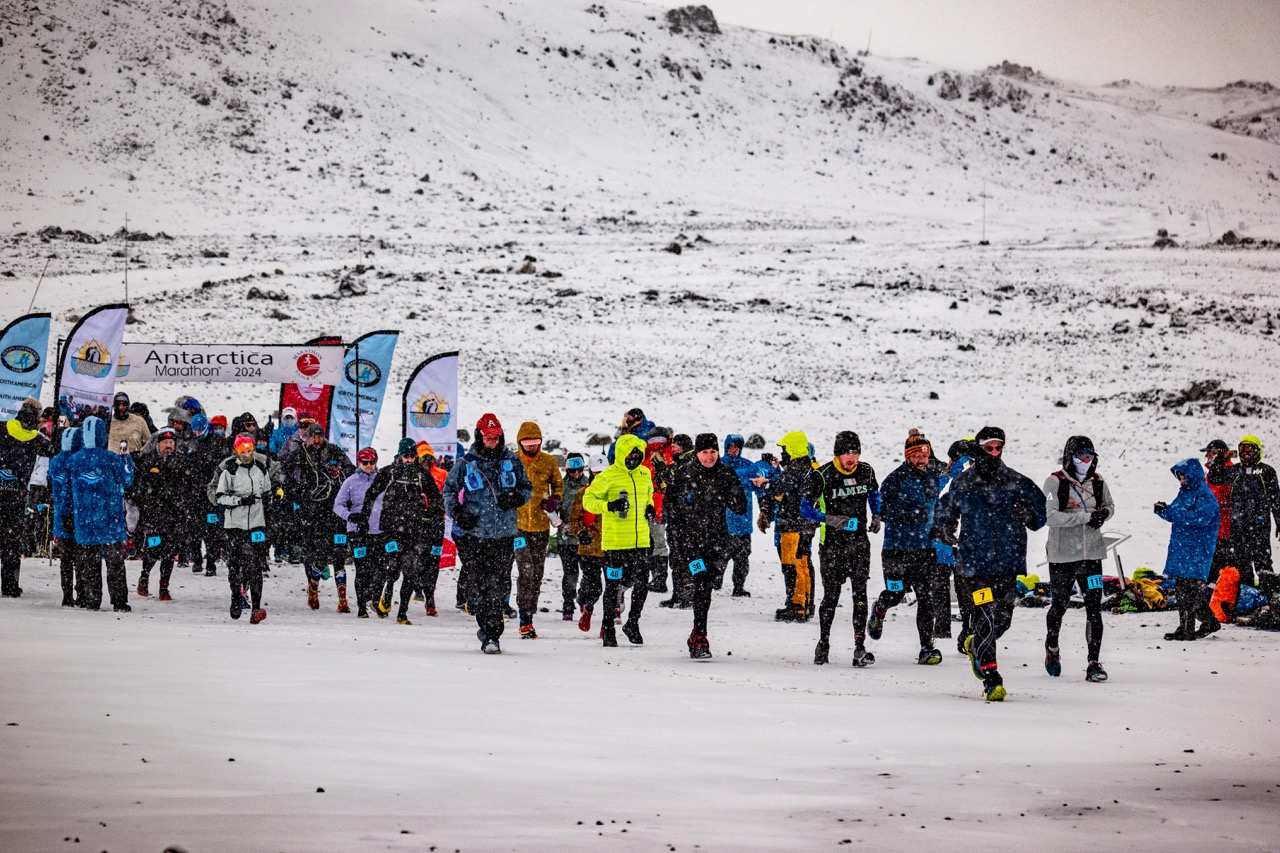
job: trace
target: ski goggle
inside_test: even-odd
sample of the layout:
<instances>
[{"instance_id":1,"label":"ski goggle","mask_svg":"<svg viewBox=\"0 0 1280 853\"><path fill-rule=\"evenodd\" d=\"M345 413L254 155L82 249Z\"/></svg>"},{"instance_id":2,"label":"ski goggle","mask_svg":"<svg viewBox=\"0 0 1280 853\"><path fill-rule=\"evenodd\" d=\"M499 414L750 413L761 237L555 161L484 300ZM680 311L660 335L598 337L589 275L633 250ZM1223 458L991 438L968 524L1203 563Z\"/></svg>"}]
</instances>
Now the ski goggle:
<instances>
[{"instance_id":1,"label":"ski goggle","mask_svg":"<svg viewBox=\"0 0 1280 853\"><path fill-rule=\"evenodd\" d=\"M584 462L581 458L572 458L567 461L566 466L566 470L580 470L585 467Z\"/></svg>"}]
</instances>

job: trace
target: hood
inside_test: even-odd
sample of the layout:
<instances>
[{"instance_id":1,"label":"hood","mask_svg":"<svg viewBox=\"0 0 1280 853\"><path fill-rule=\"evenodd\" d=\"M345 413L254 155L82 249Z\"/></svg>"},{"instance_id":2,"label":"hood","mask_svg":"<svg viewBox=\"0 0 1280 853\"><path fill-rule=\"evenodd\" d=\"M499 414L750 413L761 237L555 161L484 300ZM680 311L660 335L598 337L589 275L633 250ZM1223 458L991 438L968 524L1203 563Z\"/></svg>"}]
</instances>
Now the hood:
<instances>
[{"instance_id":1,"label":"hood","mask_svg":"<svg viewBox=\"0 0 1280 853\"><path fill-rule=\"evenodd\" d=\"M84 420L81 430L84 448L106 449L108 445L109 431L102 419L96 416L89 416Z\"/></svg>"},{"instance_id":2,"label":"hood","mask_svg":"<svg viewBox=\"0 0 1280 853\"><path fill-rule=\"evenodd\" d=\"M777 443L788 455L793 460L809 457L809 442L804 432L798 431L792 431L783 436Z\"/></svg>"},{"instance_id":3,"label":"hood","mask_svg":"<svg viewBox=\"0 0 1280 853\"><path fill-rule=\"evenodd\" d=\"M72 453L82 449L84 445L81 433L81 429L77 427L70 427L63 430L61 437L61 450L64 452Z\"/></svg>"},{"instance_id":4,"label":"hood","mask_svg":"<svg viewBox=\"0 0 1280 853\"><path fill-rule=\"evenodd\" d=\"M1098 460L1096 449L1088 437L1077 435L1069 438L1065 444L1061 462L1063 471L1074 478L1075 472L1074 455L1083 445L1093 449L1094 456L1084 480L1093 475L1097 468Z\"/></svg>"},{"instance_id":5,"label":"hood","mask_svg":"<svg viewBox=\"0 0 1280 853\"><path fill-rule=\"evenodd\" d=\"M1263 450L1261 441L1256 436L1250 435L1245 435L1237 444L1248 444L1256 447L1258 451L1258 462L1260 463L1263 458Z\"/></svg>"},{"instance_id":6,"label":"hood","mask_svg":"<svg viewBox=\"0 0 1280 853\"><path fill-rule=\"evenodd\" d=\"M535 422L528 421L521 423L517 433L517 442L535 439L541 441L543 438L540 428Z\"/></svg>"},{"instance_id":7,"label":"hood","mask_svg":"<svg viewBox=\"0 0 1280 853\"><path fill-rule=\"evenodd\" d=\"M723 451L726 456L728 453L728 449L730 445L736 443L742 445L745 450L745 441L741 435L737 434L727 434L724 440Z\"/></svg>"},{"instance_id":8,"label":"hood","mask_svg":"<svg viewBox=\"0 0 1280 853\"><path fill-rule=\"evenodd\" d=\"M642 454L646 453L646 442L638 437L630 434L625 434L616 441L613 466L625 469L625 459L633 451L637 450Z\"/></svg>"},{"instance_id":9,"label":"hood","mask_svg":"<svg viewBox=\"0 0 1280 853\"><path fill-rule=\"evenodd\" d=\"M1199 488L1205 484L1205 473L1198 459L1188 458L1176 464L1170 469L1175 475L1180 474L1186 477L1186 482L1182 485L1181 490L1190 490Z\"/></svg>"}]
</instances>

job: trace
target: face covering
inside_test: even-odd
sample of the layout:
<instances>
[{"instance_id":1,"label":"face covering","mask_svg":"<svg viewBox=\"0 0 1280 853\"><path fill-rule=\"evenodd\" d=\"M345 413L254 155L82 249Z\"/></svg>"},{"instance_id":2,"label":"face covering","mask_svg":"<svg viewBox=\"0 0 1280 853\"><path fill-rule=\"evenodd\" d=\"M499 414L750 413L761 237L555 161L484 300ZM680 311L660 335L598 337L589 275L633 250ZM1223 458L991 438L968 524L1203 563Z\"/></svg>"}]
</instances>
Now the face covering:
<instances>
[{"instance_id":1,"label":"face covering","mask_svg":"<svg viewBox=\"0 0 1280 853\"><path fill-rule=\"evenodd\" d=\"M1072 461L1077 475L1077 479L1083 480L1088 473L1093 461L1085 462L1077 458L1073 457Z\"/></svg>"},{"instance_id":2,"label":"face covering","mask_svg":"<svg viewBox=\"0 0 1280 853\"><path fill-rule=\"evenodd\" d=\"M634 451L625 458L625 465L628 470L635 470L643 461L643 454L637 451Z\"/></svg>"}]
</instances>

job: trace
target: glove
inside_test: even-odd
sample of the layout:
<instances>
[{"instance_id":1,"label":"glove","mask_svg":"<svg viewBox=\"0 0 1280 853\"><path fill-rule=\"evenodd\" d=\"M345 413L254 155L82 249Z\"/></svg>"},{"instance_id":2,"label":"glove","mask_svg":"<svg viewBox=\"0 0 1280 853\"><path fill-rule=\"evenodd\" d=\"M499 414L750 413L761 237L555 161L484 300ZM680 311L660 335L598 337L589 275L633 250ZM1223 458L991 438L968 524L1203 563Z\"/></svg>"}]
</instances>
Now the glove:
<instances>
[{"instance_id":1,"label":"glove","mask_svg":"<svg viewBox=\"0 0 1280 853\"><path fill-rule=\"evenodd\" d=\"M1031 520L1032 516L1031 512L1025 507L1021 505L1017 505L1012 508L1011 513L1012 518L1020 524L1025 525Z\"/></svg>"},{"instance_id":2,"label":"glove","mask_svg":"<svg viewBox=\"0 0 1280 853\"><path fill-rule=\"evenodd\" d=\"M882 520L880 515L872 515L871 519L868 526L868 532L872 534L877 534L880 532L882 525Z\"/></svg>"},{"instance_id":3,"label":"glove","mask_svg":"<svg viewBox=\"0 0 1280 853\"><path fill-rule=\"evenodd\" d=\"M849 517L827 512L825 523L830 531L837 529L841 530L845 529L849 521Z\"/></svg>"},{"instance_id":4,"label":"glove","mask_svg":"<svg viewBox=\"0 0 1280 853\"><path fill-rule=\"evenodd\" d=\"M580 545L590 545L594 542L594 537L589 529L585 529L577 534L577 540Z\"/></svg>"},{"instance_id":5,"label":"glove","mask_svg":"<svg viewBox=\"0 0 1280 853\"><path fill-rule=\"evenodd\" d=\"M652 521L656 520L656 508L651 504L646 507L644 514L645 520Z\"/></svg>"},{"instance_id":6,"label":"glove","mask_svg":"<svg viewBox=\"0 0 1280 853\"><path fill-rule=\"evenodd\" d=\"M454 521L458 527L464 530L472 530L477 524L479 519L477 514L464 506L460 506L454 515Z\"/></svg>"},{"instance_id":7,"label":"glove","mask_svg":"<svg viewBox=\"0 0 1280 853\"><path fill-rule=\"evenodd\" d=\"M620 514L625 513L629 508L629 499L623 495L607 503L607 509L612 512Z\"/></svg>"},{"instance_id":8,"label":"glove","mask_svg":"<svg viewBox=\"0 0 1280 853\"><path fill-rule=\"evenodd\" d=\"M543 511L550 514L556 512L559 508L562 500L556 496L552 496L541 501L540 506Z\"/></svg>"},{"instance_id":9,"label":"glove","mask_svg":"<svg viewBox=\"0 0 1280 853\"><path fill-rule=\"evenodd\" d=\"M763 533L767 533L770 523L768 518L762 513L759 513L757 519L757 528Z\"/></svg>"},{"instance_id":10,"label":"glove","mask_svg":"<svg viewBox=\"0 0 1280 853\"><path fill-rule=\"evenodd\" d=\"M75 533L74 520L74 514L64 513L61 518L63 531L67 537L74 537Z\"/></svg>"},{"instance_id":11,"label":"glove","mask_svg":"<svg viewBox=\"0 0 1280 853\"><path fill-rule=\"evenodd\" d=\"M258 500L258 496L253 495L249 496L244 496L240 497L239 504L241 506L250 506Z\"/></svg>"},{"instance_id":12,"label":"glove","mask_svg":"<svg viewBox=\"0 0 1280 853\"><path fill-rule=\"evenodd\" d=\"M1100 529L1107 517L1107 511L1100 509L1092 512L1086 526L1095 529Z\"/></svg>"},{"instance_id":13,"label":"glove","mask_svg":"<svg viewBox=\"0 0 1280 853\"><path fill-rule=\"evenodd\" d=\"M367 534L369 522L369 518L367 514L362 511L349 513L348 520L351 524L356 526L358 532Z\"/></svg>"},{"instance_id":14,"label":"glove","mask_svg":"<svg viewBox=\"0 0 1280 853\"><path fill-rule=\"evenodd\" d=\"M1155 503L1153 508L1155 513L1159 514L1165 511L1167 507L1167 503L1162 501Z\"/></svg>"},{"instance_id":15,"label":"glove","mask_svg":"<svg viewBox=\"0 0 1280 853\"><path fill-rule=\"evenodd\" d=\"M934 538L953 548L958 546L959 542L957 537L950 527L937 527L934 532Z\"/></svg>"},{"instance_id":16,"label":"glove","mask_svg":"<svg viewBox=\"0 0 1280 853\"><path fill-rule=\"evenodd\" d=\"M497 505L499 509L506 511L520 507L525 503L520 497L518 493L510 490L504 490L498 494L497 501Z\"/></svg>"}]
</instances>

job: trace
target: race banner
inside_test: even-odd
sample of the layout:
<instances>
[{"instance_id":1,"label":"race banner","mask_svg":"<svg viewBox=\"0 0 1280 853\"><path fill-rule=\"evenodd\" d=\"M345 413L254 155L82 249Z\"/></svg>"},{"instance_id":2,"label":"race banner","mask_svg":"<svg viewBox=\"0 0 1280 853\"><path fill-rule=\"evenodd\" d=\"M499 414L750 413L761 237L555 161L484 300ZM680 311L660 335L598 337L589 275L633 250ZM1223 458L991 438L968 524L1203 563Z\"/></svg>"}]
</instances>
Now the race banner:
<instances>
[{"instance_id":1,"label":"race banner","mask_svg":"<svg viewBox=\"0 0 1280 853\"><path fill-rule=\"evenodd\" d=\"M334 390L331 402L328 427L329 440L344 450L353 463L360 448L372 444L389 379L391 363L399 332L395 330L383 330L364 335L347 346L341 382Z\"/></svg>"},{"instance_id":2,"label":"race banner","mask_svg":"<svg viewBox=\"0 0 1280 853\"><path fill-rule=\"evenodd\" d=\"M27 314L11 323L0 334L0 421L15 418L23 400L27 398L39 399L43 384L51 321L50 313Z\"/></svg>"},{"instance_id":3,"label":"race banner","mask_svg":"<svg viewBox=\"0 0 1280 853\"><path fill-rule=\"evenodd\" d=\"M285 408L290 407L296 411L299 423L305 420L310 420L318 423L327 430L330 404L334 386L310 382L308 383L286 383L281 386L279 409L282 413ZM340 347L342 343L341 337L329 336L321 336L306 342L310 346L331 346Z\"/></svg>"},{"instance_id":4,"label":"race banner","mask_svg":"<svg viewBox=\"0 0 1280 853\"><path fill-rule=\"evenodd\" d=\"M117 361L121 347L129 307L123 303L96 307L81 318L75 327L60 354L55 392L60 410L78 420L98 407L109 408L115 391Z\"/></svg>"},{"instance_id":5,"label":"race banner","mask_svg":"<svg viewBox=\"0 0 1280 853\"><path fill-rule=\"evenodd\" d=\"M436 450L437 456L454 455L457 445L458 351L433 355L418 365L407 382L403 397L403 434L417 441L426 441Z\"/></svg>"},{"instance_id":6,"label":"race banner","mask_svg":"<svg viewBox=\"0 0 1280 853\"><path fill-rule=\"evenodd\" d=\"M295 383L300 382L335 385L340 381L343 355L341 348L306 345L216 344L192 343L128 343L123 344L118 361L117 381L204 382Z\"/></svg>"}]
</instances>

